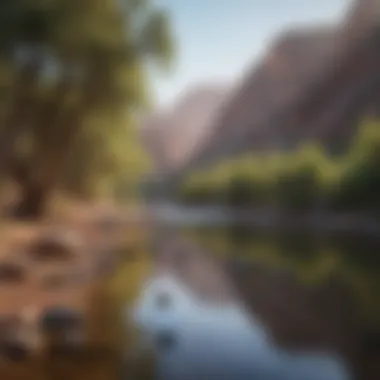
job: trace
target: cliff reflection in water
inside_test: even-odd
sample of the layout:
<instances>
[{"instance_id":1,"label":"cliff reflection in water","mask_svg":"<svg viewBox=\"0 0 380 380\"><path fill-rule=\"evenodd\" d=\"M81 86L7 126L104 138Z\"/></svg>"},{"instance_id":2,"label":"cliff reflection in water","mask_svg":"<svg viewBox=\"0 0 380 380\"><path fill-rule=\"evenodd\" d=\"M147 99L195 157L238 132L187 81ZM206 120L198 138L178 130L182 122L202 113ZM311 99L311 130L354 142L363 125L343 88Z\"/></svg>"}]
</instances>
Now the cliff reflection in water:
<instances>
[{"instance_id":1,"label":"cliff reflection in water","mask_svg":"<svg viewBox=\"0 0 380 380\"><path fill-rule=\"evenodd\" d=\"M250 379L265 380L341 380L350 379L343 363L337 358L327 352L305 353L290 352L280 349L273 343L269 334L259 321L248 315L238 301L215 306L202 301L177 278L169 273L160 275L149 280L143 290L134 310L134 318L145 333L145 343L153 344L156 349L158 361L157 366L158 378L166 380L185 380L189 379L220 380ZM159 307L157 299L171 298L171 302L165 302L165 307Z\"/></svg>"},{"instance_id":2,"label":"cliff reflection in water","mask_svg":"<svg viewBox=\"0 0 380 380\"><path fill-rule=\"evenodd\" d=\"M307 232L300 233L259 231L249 228L202 228L186 232L202 246L207 247L222 261L238 293L252 313L257 314L271 332L277 344L281 347L306 350L325 349L338 353L349 364L355 379L371 380L380 378L380 305L378 301L380 292L379 257L378 253L380 243L379 239L353 235L329 236Z\"/></svg>"}]
</instances>

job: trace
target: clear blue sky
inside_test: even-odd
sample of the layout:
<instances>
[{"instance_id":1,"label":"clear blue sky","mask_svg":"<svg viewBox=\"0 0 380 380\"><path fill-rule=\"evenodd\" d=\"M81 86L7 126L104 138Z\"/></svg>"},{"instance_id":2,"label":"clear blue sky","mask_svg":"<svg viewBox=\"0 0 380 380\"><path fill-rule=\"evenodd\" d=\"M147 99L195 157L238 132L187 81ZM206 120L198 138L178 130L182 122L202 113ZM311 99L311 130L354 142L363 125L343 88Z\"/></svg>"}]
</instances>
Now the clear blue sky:
<instances>
[{"instance_id":1,"label":"clear blue sky","mask_svg":"<svg viewBox=\"0 0 380 380\"><path fill-rule=\"evenodd\" d=\"M309 25L322 22L329 22L339 19L344 13L351 1L347 0L155 0L156 4L164 6L168 9L171 15L178 46L177 58L173 73L164 77L155 76L155 83L158 105L168 105L182 92L200 82L232 81L237 79L260 58L268 44L281 30L301 24Z\"/></svg>"}]
</instances>

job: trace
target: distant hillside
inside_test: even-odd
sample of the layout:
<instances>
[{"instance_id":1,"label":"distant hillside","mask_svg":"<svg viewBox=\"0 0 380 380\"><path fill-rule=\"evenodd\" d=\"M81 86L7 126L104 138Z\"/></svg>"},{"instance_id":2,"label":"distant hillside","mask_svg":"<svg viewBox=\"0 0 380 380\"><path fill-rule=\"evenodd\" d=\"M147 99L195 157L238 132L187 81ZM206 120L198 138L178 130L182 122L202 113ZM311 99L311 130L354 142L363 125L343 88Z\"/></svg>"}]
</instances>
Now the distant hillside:
<instances>
[{"instance_id":1,"label":"distant hillside","mask_svg":"<svg viewBox=\"0 0 380 380\"><path fill-rule=\"evenodd\" d=\"M214 123L214 118L221 108L226 100L229 93L229 89L227 85L215 84L213 85L204 85L196 87L184 94L174 106L169 110L163 111L159 111L145 122L142 128L142 137L145 145L155 161L157 170L164 171L176 169L188 161L190 157L194 155L200 144L210 132L210 128Z\"/></svg>"},{"instance_id":2,"label":"distant hillside","mask_svg":"<svg viewBox=\"0 0 380 380\"><path fill-rule=\"evenodd\" d=\"M344 149L345 144L354 136L357 122L366 115L377 113L380 108L380 56L379 11L380 3L376 0L358 0L350 10L344 23L340 25L289 31L281 36L269 49L261 63L253 69L217 119L210 135L203 142L201 149L186 163L183 170L211 163L229 155L255 150L291 149L303 141L318 140L333 150Z\"/></svg>"},{"instance_id":3,"label":"distant hillside","mask_svg":"<svg viewBox=\"0 0 380 380\"><path fill-rule=\"evenodd\" d=\"M216 158L221 154L227 154L246 149L248 143L248 148L261 144L258 138L254 141L245 139L251 131L261 129L273 143L276 136L269 136L269 130L264 127L267 122L276 112L291 105L315 76L322 72L329 61L335 47L335 29L325 28L305 32L292 31L285 34L271 46L259 67L255 67L249 75L243 80L243 84L225 110L218 118L212 134L202 147L202 153L211 158L214 154Z\"/></svg>"}]
</instances>

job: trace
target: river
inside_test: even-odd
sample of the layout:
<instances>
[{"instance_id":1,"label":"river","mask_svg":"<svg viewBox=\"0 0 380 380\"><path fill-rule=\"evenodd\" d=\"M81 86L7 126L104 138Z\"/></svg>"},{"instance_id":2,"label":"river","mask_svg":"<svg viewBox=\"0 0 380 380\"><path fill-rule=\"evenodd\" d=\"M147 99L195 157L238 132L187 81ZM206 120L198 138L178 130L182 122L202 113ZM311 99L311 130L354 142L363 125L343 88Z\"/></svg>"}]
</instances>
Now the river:
<instances>
[{"instance_id":1,"label":"river","mask_svg":"<svg viewBox=\"0 0 380 380\"><path fill-rule=\"evenodd\" d=\"M214 270L202 258L205 252L222 264L231 259L259 263L263 274L269 267L274 273L285 272L296 278L302 289L316 288L336 275L342 279L353 301L362 326L377 329L380 325L380 308L378 296L380 289L379 272L378 241L372 238L342 235L326 236L310 233L279 233L259 231L251 227L233 226L223 222L223 215L219 209L203 214L197 211L184 215L178 211L166 208L161 216L166 226L176 227L174 234L198 247L198 266L188 263L195 260L186 258L184 267L204 268L206 282L201 275L191 277L191 272L203 272L198 269L176 270L175 253L169 258L154 254L153 267L164 267L147 277L132 310L128 309L128 314L142 331L141 346L153 348L157 354L156 374L158 379L171 380L203 379L212 380L256 379L271 380L335 380L356 378L358 372L353 368L358 364L333 346L313 346L309 347L280 345L274 337L275 317L282 319L281 312L288 318L290 309L300 324L308 325L308 319L303 320L302 299L291 295L290 302L281 296L285 286L274 288L274 299L266 296L268 282L276 282L264 277L263 283L254 283L251 289L245 284L245 289L216 303L201 297L198 289L204 287ZM333 300L335 320L332 329L339 330L341 325L345 325L344 306ZM226 275L222 282L239 283L239 279ZM276 307L271 309L260 306L260 297L266 305L274 302ZM372 372L366 368L361 379L370 379ZM341 343L356 346L357 342L339 338ZM256 293L251 302L244 290L250 290ZM348 328L341 333L350 335L352 331ZM328 336L330 330L322 331Z\"/></svg>"},{"instance_id":2,"label":"river","mask_svg":"<svg viewBox=\"0 0 380 380\"><path fill-rule=\"evenodd\" d=\"M351 379L340 359L328 353L318 353L310 354L292 352L279 349L271 340L264 327L252 315L248 315L241 305L229 304L217 307L197 302L196 297L177 279L168 275L156 279L144 289L134 311L134 319L145 331L145 342L155 345L158 355L157 378L165 380L188 380L192 379L223 380L255 380L336 380ZM165 293L171 298L171 304L164 310L157 308L156 298Z\"/></svg>"}]
</instances>

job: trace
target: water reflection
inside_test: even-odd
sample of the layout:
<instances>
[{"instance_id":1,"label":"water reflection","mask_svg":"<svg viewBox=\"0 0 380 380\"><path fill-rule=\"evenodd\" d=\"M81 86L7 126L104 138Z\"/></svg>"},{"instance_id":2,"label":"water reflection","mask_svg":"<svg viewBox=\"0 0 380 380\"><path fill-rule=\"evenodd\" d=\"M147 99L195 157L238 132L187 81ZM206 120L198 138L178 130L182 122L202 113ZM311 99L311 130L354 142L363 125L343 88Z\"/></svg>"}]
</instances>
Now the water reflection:
<instances>
[{"instance_id":1,"label":"water reflection","mask_svg":"<svg viewBox=\"0 0 380 380\"><path fill-rule=\"evenodd\" d=\"M337 380L350 379L344 366L338 359L327 353L310 354L285 352L274 345L270 336L260 322L247 314L241 305L236 302L216 306L202 302L178 279L169 275L161 275L148 281L144 288L133 312L134 321L140 325L145 333L146 343L155 345L158 357L158 378L166 380L238 380ZM164 308L157 307L157 299L163 294L171 299L170 307Z\"/></svg>"},{"instance_id":2,"label":"water reflection","mask_svg":"<svg viewBox=\"0 0 380 380\"><path fill-rule=\"evenodd\" d=\"M380 291L380 258L378 254L380 247L380 239L350 235L337 235L331 236L314 234L310 232L301 234L279 233L258 231L248 228L196 228L186 231L190 238L207 247L222 257L226 257L243 259L249 262L258 262L269 268L278 268L290 271L305 284L319 286L335 276L341 278L355 300L357 310L363 320L363 324L380 330L380 304L377 298Z\"/></svg>"},{"instance_id":3,"label":"water reflection","mask_svg":"<svg viewBox=\"0 0 380 380\"><path fill-rule=\"evenodd\" d=\"M165 310L166 309L170 307L171 303L171 297L169 293L161 293L156 296L156 300L157 308Z\"/></svg>"}]
</instances>

